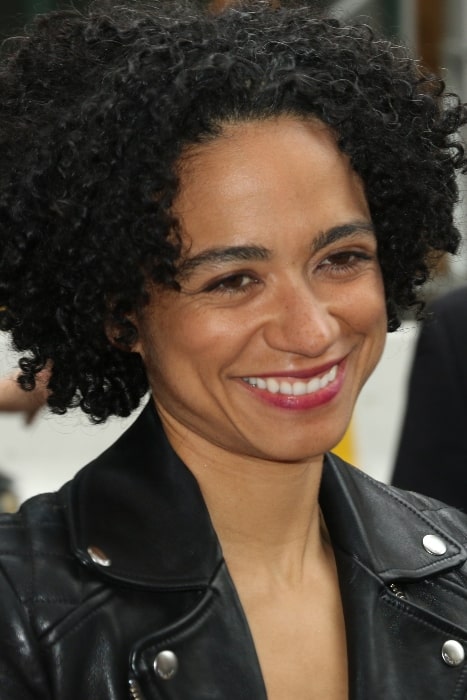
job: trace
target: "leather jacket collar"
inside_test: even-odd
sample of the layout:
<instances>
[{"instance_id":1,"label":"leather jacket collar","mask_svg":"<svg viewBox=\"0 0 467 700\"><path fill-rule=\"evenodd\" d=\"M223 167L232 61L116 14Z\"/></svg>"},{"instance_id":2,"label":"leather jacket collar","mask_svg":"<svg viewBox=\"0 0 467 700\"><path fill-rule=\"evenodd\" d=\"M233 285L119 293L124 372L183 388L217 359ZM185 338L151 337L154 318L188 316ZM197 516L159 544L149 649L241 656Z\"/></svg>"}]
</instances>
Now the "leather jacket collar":
<instances>
[{"instance_id":1,"label":"leather jacket collar","mask_svg":"<svg viewBox=\"0 0 467 700\"><path fill-rule=\"evenodd\" d=\"M222 560L221 548L196 480L174 452L165 435L154 407L151 401L136 421L120 439L76 476L70 488L61 491L67 507L73 546L76 554L84 564L96 568L87 549L92 546L98 546L111 561L111 566L100 569L100 575L138 586L156 589L186 589L206 586ZM340 552L356 557L385 582L398 579L411 580L428 576L461 564L467 557L464 546L436 523L429 510L415 507L412 499L392 488L384 486L332 455L326 455L319 502L333 543L339 570ZM440 536L448 548L444 554L434 556L425 550L421 541L427 533Z\"/></svg>"}]
</instances>

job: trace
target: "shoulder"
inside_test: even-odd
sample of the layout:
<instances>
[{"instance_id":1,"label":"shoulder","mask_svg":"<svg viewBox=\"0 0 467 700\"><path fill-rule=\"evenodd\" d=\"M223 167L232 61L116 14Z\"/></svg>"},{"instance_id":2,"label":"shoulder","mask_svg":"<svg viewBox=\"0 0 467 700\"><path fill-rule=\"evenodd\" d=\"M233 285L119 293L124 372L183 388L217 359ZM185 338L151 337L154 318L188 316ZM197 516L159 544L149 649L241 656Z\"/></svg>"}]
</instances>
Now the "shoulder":
<instances>
[{"instance_id":1,"label":"shoulder","mask_svg":"<svg viewBox=\"0 0 467 700\"><path fill-rule=\"evenodd\" d=\"M25 502L17 513L0 515L0 584L15 599L15 603L24 609L24 613L31 623L36 634L41 635L65 615L77 607L92 591L97 584L92 581L72 553L65 509L59 492L38 495Z\"/></svg>"},{"instance_id":2,"label":"shoulder","mask_svg":"<svg viewBox=\"0 0 467 700\"><path fill-rule=\"evenodd\" d=\"M404 490L393 486L388 486L384 485L384 489L395 498L402 499L414 509L427 517L438 527L448 531L451 536L463 544L467 544L467 514L459 509L434 498L423 495L417 492Z\"/></svg>"},{"instance_id":3,"label":"shoulder","mask_svg":"<svg viewBox=\"0 0 467 700\"><path fill-rule=\"evenodd\" d=\"M333 455L328 455L323 473L324 497L322 504L326 522L337 535L337 541L341 548L357 557L385 579L419 579L428 575L445 572L454 567L463 568L467 561L467 514L437 500L381 483ZM432 552L428 544L435 538L439 541L440 551Z\"/></svg>"},{"instance_id":4,"label":"shoulder","mask_svg":"<svg viewBox=\"0 0 467 700\"><path fill-rule=\"evenodd\" d=\"M56 494L41 494L25 502L17 513L0 515L0 561L3 571L20 581L29 573L37 557L46 559L53 555L57 556L59 552L66 557L65 533L66 529L62 509L58 502Z\"/></svg>"},{"instance_id":5,"label":"shoulder","mask_svg":"<svg viewBox=\"0 0 467 700\"><path fill-rule=\"evenodd\" d=\"M24 503L17 513L0 515L0 557L8 559L24 559L25 555L42 554L46 556L51 551L66 549L65 539L66 525L63 507L60 503L57 493L47 493L35 496Z\"/></svg>"},{"instance_id":6,"label":"shoulder","mask_svg":"<svg viewBox=\"0 0 467 700\"><path fill-rule=\"evenodd\" d=\"M444 294L429 304L428 309L436 315L454 317L461 323L467 308L467 284ZM460 312L461 317L458 316Z\"/></svg>"},{"instance_id":7,"label":"shoulder","mask_svg":"<svg viewBox=\"0 0 467 700\"><path fill-rule=\"evenodd\" d=\"M448 530L453 537L467 543L467 514L455 507L433 498L414 491L410 491L380 482L359 469L350 465L341 462L344 468L351 470L356 480L361 483L370 497L388 499L399 506L400 517L409 516L409 514L419 515L430 520L433 524Z\"/></svg>"},{"instance_id":8,"label":"shoulder","mask_svg":"<svg viewBox=\"0 0 467 700\"><path fill-rule=\"evenodd\" d=\"M24 504L18 513L0 515L0 628L2 632L0 643L0 687L8 689L8 698L29 700L50 697L49 681L42 662L41 640L42 632L52 626L59 616L63 614L63 595L57 595L61 568L60 560L67 561L66 539L63 515L54 494L46 494L34 498Z\"/></svg>"},{"instance_id":9,"label":"shoulder","mask_svg":"<svg viewBox=\"0 0 467 700\"><path fill-rule=\"evenodd\" d=\"M460 347L464 347L467 336L467 286L463 286L445 294L431 302L427 308L424 322L421 329L420 340L422 343L430 338L439 337L439 342L447 342L446 333L449 340L449 346Z\"/></svg>"}]
</instances>

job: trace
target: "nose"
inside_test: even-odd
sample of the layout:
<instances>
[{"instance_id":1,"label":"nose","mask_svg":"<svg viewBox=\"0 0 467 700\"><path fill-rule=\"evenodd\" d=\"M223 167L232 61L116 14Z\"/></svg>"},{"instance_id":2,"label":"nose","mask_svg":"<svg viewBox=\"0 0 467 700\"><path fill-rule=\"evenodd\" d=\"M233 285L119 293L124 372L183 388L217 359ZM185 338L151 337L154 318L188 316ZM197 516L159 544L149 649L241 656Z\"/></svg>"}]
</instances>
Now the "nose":
<instances>
[{"instance_id":1,"label":"nose","mask_svg":"<svg viewBox=\"0 0 467 700\"><path fill-rule=\"evenodd\" d=\"M326 299L318 297L309 286L304 282L300 284L290 283L282 286L274 296L264 322L263 327L264 338L270 347L285 352L313 357L317 357L325 353L338 338L340 331L340 322L333 310L333 305Z\"/></svg>"}]
</instances>

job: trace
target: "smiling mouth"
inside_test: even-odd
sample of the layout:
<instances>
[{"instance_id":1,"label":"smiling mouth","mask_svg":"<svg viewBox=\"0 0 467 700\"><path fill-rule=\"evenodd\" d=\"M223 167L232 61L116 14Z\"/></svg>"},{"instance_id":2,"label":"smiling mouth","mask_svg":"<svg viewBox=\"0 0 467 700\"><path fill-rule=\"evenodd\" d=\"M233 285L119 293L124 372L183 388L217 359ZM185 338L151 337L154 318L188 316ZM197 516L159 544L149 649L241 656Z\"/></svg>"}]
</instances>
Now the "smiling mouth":
<instances>
[{"instance_id":1,"label":"smiling mouth","mask_svg":"<svg viewBox=\"0 0 467 700\"><path fill-rule=\"evenodd\" d=\"M316 376L306 382L302 380L294 379L289 379L285 380L272 377L242 377L243 381L253 387L259 389L266 391L272 394L280 394L290 396L303 396L313 394L326 387L337 378L338 365L336 364L329 370L320 377Z\"/></svg>"}]
</instances>

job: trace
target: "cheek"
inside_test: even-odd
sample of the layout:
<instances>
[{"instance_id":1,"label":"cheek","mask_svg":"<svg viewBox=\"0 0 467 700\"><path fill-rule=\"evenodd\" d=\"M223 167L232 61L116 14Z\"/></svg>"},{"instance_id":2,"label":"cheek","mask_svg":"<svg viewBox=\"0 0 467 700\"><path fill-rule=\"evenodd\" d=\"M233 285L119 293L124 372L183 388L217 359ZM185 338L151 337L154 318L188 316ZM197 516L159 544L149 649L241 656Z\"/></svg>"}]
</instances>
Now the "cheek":
<instances>
[{"instance_id":1,"label":"cheek","mask_svg":"<svg viewBox=\"0 0 467 700\"><path fill-rule=\"evenodd\" d=\"M378 358L381 353L384 346L387 331L387 322L386 303L383 284L381 278L377 278L360 287L357 294L347 296L347 323L357 332L363 336L374 348L374 353Z\"/></svg>"},{"instance_id":2,"label":"cheek","mask_svg":"<svg viewBox=\"0 0 467 700\"><path fill-rule=\"evenodd\" d=\"M366 335L367 341L370 345L371 349L371 367L368 368L370 373L379 360L383 351L387 335L387 319L386 302L382 280L377 280L373 288L369 288L367 293L361 298L359 306L360 312L359 316L360 330L362 334Z\"/></svg>"},{"instance_id":3,"label":"cheek","mask_svg":"<svg viewBox=\"0 0 467 700\"><path fill-rule=\"evenodd\" d=\"M250 334L248 319L245 314L231 309L217 310L209 309L205 312L191 313L180 319L179 323L173 325L170 336L173 341L173 347L176 354L189 353L190 359L194 359L196 353L201 358L206 358L210 356L216 357L221 361L224 356L236 351Z\"/></svg>"},{"instance_id":4,"label":"cheek","mask_svg":"<svg viewBox=\"0 0 467 700\"><path fill-rule=\"evenodd\" d=\"M381 289L381 294L375 295L373 296L369 294L365 295L360 301L359 307L360 311L358 315L362 330L367 329L370 334L374 328L375 333L386 333L387 323L387 318L385 298Z\"/></svg>"},{"instance_id":5,"label":"cheek","mask_svg":"<svg viewBox=\"0 0 467 700\"><path fill-rule=\"evenodd\" d=\"M190 312L166 315L159 318L153 317L150 324L142 329L140 340L140 352L148 372L154 376L161 375L173 378L183 372L184 374L197 367L205 371L227 360L237 342L238 346L239 324L230 322L228 314L204 313Z\"/></svg>"},{"instance_id":6,"label":"cheek","mask_svg":"<svg viewBox=\"0 0 467 700\"><path fill-rule=\"evenodd\" d=\"M369 307L368 311L370 319L374 324L382 328L385 337L387 330L387 318L386 299L384 286L381 273L379 274L372 289L369 289L365 299Z\"/></svg>"}]
</instances>

